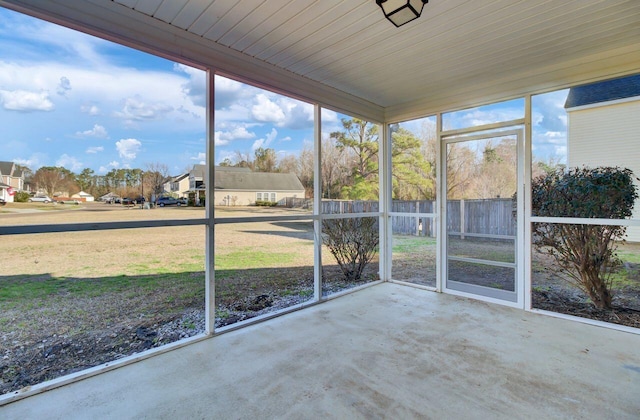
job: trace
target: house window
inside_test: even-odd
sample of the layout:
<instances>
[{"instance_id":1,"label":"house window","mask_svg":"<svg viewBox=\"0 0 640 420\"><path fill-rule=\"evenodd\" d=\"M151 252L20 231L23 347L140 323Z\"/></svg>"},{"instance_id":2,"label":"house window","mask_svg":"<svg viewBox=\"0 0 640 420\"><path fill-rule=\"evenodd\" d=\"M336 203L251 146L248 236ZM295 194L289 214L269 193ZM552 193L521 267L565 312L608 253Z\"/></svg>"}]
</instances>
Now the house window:
<instances>
[{"instance_id":1,"label":"house window","mask_svg":"<svg viewBox=\"0 0 640 420\"><path fill-rule=\"evenodd\" d=\"M272 202L276 202L276 193L274 192L257 192L256 195L256 201L263 201L268 202L268 201Z\"/></svg>"}]
</instances>

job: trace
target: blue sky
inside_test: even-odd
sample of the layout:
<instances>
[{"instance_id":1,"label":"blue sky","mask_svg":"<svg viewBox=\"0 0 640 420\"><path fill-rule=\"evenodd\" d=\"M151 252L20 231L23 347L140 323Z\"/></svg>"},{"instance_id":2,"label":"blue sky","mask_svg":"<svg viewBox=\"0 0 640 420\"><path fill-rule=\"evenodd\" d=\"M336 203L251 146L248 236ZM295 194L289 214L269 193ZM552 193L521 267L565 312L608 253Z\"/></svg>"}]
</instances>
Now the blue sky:
<instances>
[{"instance_id":1,"label":"blue sky","mask_svg":"<svg viewBox=\"0 0 640 420\"><path fill-rule=\"evenodd\" d=\"M0 123L2 127L0 160L17 162L35 170L41 166L63 166L75 172L87 167L102 175L114 168L144 168L150 164L166 164L171 175L184 172L195 163L204 163L205 141L205 72L1 8L0 8ZM216 77L216 163L228 157L233 160L238 153L252 155L257 147L274 148L279 156L296 153L313 142L313 109L312 105L224 78ZM565 154L566 122L562 108L566 91L539 96L534 102L534 152L542 156ZM452 126L481 123L522 113L519 104L511 102L457 112L452 117ZM323 133L340 130L340 114L323 110Z\"/></svg>"}]
</instances>

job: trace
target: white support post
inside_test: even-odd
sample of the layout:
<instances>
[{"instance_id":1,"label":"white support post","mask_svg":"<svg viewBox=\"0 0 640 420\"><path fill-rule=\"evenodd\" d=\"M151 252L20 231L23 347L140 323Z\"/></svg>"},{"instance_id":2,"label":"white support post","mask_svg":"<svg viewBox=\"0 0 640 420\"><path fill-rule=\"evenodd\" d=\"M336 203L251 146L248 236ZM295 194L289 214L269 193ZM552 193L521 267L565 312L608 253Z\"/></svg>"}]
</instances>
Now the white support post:
<instances>
[{"instance_id":1,"label":"white support post","mask_svg":"<svg viewBox=\"0 0 640 420\"><path fill-rule=\"evenodd\" d=\"M442 236L446 231L446 214L445 210L446 204L446 199L443 195L446 190L446 169L446 152L446 148L442 144L442 114L438 113L436 117L436 130L437 134L436 143L436 199L434 213L436 213L434 220L436 228L436 291L442 292L444 287L444 276L446 276L446 260L445 262L446 254L444 249L446 242L446 238Z\"/></svg>"},{"instance_id":2,"label":"white support post","mask_svg":"<svg viewBox=\"0 0 640 420\"><path fill-rule=\"evenodd\" d=\"M523 280L523 304L525 310L531 310L531 288L532 284L531 273L531 238L532 234L531 217L531 192L532 138L532 99L531 95L525 95L525 111L524 142L524 169L523 192L522 207L518 210L522 212L522 223L521 228L523 232L521 239L520 256L518 263L521 268L521 273Z\"/></svg>"},{"instance_id":3,"label":"white support post","mask_svg":"<svg viewBox=\"0 0 640 420\"><path fill-rule=\"evenodd\" d=\"M205 211L206 215L205 254L205 334L213 334L215 331L215 258L215 231L214 218L215 218L213 201L214 193L214 167L215 141L214 137L215 107L214 97L215 81L215 74L213 70L207 71L207 112L206 129L207 133L206 152L206 169L207 167L205 190Z\"/></svg>"},{"instance_id":4,"label":"white support post","mask_svg":"<svg viewBox=\"0 0 640 420\"><path fill-rule=\"evenodd\" d=\"M379 234L380 241L379 252L379 275L381 280L386 281L391 280L392 250L392 226L390 218L391 200L391 167L392 163L391 156L391 142L390 127L387 123L378 126L382 134L379 138L379 149L383 152L378 154L379 162L379 208L381 215L379 226L380 231Z\"/></svg>"},{"instance_id":5,"label":"white support post","mask_svg":"<svg viewBox=\"0 0 640 420\"><path fill-rule=\"evenodd\" d=\"M322 219L321 211L322 199L321 166L322 120L322 108L317 103L314 107L314 154L313 161L314 167L313 210L314 238L314 300L318 301L322 299Z\"/></svg>"}]
</instances>

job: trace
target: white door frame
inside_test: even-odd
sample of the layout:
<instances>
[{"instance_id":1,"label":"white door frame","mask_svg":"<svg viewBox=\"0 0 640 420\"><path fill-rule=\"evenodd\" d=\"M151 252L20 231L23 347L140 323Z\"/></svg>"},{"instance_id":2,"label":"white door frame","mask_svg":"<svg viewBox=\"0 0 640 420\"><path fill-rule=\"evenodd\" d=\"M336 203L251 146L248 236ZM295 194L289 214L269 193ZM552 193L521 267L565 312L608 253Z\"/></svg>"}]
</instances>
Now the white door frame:
<instances>
[{"instance_id":1,"label":"white door frame","mask_svg":"<svg viewBox=\"0 0 640 420\"><path fill-rule=\"evenodd\" d=\"M464 134L457 132L441 133L439 141L441 148L440 152L441 182L440 229L440 284L443 292L524 309L525 305L525 253L528 248L525 243L525 190L524 186L525 174L525 139L524 130L519 121L509 126L514 128L487 130L485 126L477 130L464 130ZM447 234L447 198L446 193L447 179L446 175L447 156L446 149L449 144L500 137L511 136L516 136L517 164L517 208L515 251L515 263L511 264L496 263L490 265L514 267L515 271L515 292L507 292L497 289L491 289L478 286L469 288L478 290L477 292L453 289L447 286L448 271ZM477 293L482 290L486 293Z\"/></svg>"}]
</instances>

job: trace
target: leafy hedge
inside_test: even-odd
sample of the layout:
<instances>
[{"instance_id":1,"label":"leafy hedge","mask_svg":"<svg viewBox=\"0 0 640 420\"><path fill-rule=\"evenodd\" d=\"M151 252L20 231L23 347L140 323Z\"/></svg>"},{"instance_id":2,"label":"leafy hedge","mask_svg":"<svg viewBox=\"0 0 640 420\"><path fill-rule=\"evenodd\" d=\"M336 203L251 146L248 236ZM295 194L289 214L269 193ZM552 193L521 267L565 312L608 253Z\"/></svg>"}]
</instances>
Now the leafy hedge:
<instances>
[{"instance_id":1,"label":"leafy hedge","mask_svg":"<svg viewBox=\"0 0 640 420\"><path fill-rule=\"evenodd\" d=\"M255 204L256 206L273 207L277 206L277 202L265 201L256 201Z\"/></svg>"}]
</instances>

